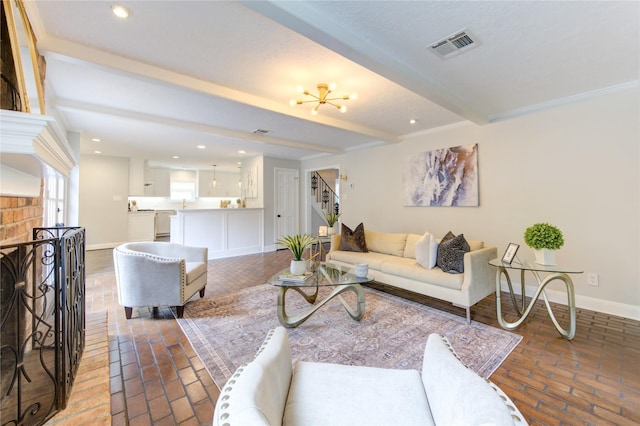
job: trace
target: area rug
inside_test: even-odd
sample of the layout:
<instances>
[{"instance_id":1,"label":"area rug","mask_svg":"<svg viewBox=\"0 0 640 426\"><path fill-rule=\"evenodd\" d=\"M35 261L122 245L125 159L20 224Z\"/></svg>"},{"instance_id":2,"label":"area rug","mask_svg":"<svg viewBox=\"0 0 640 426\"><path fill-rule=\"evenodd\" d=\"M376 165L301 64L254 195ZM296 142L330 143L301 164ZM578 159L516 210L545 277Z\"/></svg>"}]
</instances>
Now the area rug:
<instances>
[{"instance_id":1,"label":"area rug","mask_svg":"<svg viewBox=\"0 0 640 426\"><path fill-rule=\"evenodd\" d=\"M360 321L352 321L339 300L334 299L321 308L305 322L296 328L288 330L293 361L299 360L379 367L421 370L425 343L429 334L438 333L447 337L463 362L484 378L488 378L523 338L519 335L476 322L468 324L464 318L370 288L365 288L366 313ZM184 315L178 322L218 387L222 386L237 368L253 358L269 330L280 325L276 313L278 289L266 283L221 296L209 296L191 301L185 306ZM300 296L291 290L287 295L287 313L292 314L309 306ZM355 300L349 291L344 298L354 306ZM327 293L329 288L321 288Z\"/></svg>"}]
</instances>

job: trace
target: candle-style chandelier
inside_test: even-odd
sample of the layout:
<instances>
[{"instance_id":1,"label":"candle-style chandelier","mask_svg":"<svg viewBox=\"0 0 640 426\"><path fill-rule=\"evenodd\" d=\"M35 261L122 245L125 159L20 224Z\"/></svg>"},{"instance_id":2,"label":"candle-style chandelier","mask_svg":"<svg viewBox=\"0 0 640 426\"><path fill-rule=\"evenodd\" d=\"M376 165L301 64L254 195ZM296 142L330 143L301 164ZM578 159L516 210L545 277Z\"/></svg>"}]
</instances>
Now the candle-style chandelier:
<instances>
[{"instance_id":1,"label":"candle-style chandelier","mask_svg":"<svg viewBox=\"0 0 640 426\"><path fill-rule=\"evenodd\" d=\"M292 106L300 105L306 103L318 103L312 108L311 112L313 115L317 115L320 106L327 104L334 106L343 113L347 111L347 107L344 105L336 103L333 101L344 100L353 100L357 98L357 94L346 95L338 97L328 97L335 88L335 83L328 84L324 83L317 84L318 95L313 94L306 90L301 86L298 87L298 92L307 96L309 96L314 99L302 100L291 99L289 103Z\"/></svg>"}]
</instances>

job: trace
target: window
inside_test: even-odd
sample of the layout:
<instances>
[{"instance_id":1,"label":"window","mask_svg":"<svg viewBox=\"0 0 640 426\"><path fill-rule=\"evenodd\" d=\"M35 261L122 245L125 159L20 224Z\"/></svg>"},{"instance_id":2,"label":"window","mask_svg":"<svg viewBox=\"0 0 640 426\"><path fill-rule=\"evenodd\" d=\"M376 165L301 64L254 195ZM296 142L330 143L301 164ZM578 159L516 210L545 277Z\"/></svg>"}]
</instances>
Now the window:
<instances>
[{"instance_id":1,"label":"window","mask_svg":"<svg viewBox=\"0 0 640 426\"><path fill-rule=\"evenodd\" d=\"M170 184L170 198L173 200L191 200L195 199L195 182L191 181L174 181L172 180Z\"/></svg>"},{"instance_id":2,"label":"window","mask_svg":"<svg viewBox=\"0 0 640 426\"><path fill-rule=\"evenodd\" d=\"M65 218L66 186L66 178L55 172L50 170L44 181L43 207L44 207L43 227L64 226Z\"/></svg>"}]
</instances>

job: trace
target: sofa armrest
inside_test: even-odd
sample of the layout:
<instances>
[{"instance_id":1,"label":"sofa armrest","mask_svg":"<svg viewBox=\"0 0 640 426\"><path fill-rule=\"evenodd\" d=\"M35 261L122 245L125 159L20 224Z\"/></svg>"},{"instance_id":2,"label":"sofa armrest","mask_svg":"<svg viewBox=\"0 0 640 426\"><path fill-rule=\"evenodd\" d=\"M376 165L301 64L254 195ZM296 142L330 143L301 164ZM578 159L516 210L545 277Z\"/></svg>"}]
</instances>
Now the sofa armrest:
<instances>
[{"instance_id":1,"label":"sofa armrest","mask_svg":"<svg viewBox=\"0 0 640 426\"><path fill-rule=\"evenodd\" d=\"M213 425L281 425L292 376L293 369L288 335L284 327L278 327L270 331L253 361L238 368L221 390L214 412Z\"/></svg>"},{"instance_id":2,"label":"sofa armrest","mask_svg":"<svg viewBox=\"0 0 640 426\"><path fill-rule=\"evenodd\" d=\"M467 304L471 306L489 295L495 291L495 276L493 268L489 265L489 261L497 257L497 251L496 247L489 246L482 249L471 251L464 255L464 278L462 286L462 292L468 296Z\"/></svg>"},{"instance_id":3,"label":"sofa armrest","mask_svg":"<svg viewBox=\"0 0 640 426\"><path fill-rule=\"evenodd\" d=\"M495 385L479 376L461 362L445 337L437 334L431 334L427 340L423 361L422 380L435 424L450 425L468 425L472 424L501 426L505 425L527 425L526 421L510 399Z\"/></svg>"},{"instance_id":4,"label":"sofa armrest","mask_svg":"<svg viewBox=\"0 0 640 426\"><path fill-rule=\"evenodd\" d=\"M334 251L336 251L340 249L341 234L333 234L331 237L331 242L329 252Z\"/></svg>"}]
</instances>

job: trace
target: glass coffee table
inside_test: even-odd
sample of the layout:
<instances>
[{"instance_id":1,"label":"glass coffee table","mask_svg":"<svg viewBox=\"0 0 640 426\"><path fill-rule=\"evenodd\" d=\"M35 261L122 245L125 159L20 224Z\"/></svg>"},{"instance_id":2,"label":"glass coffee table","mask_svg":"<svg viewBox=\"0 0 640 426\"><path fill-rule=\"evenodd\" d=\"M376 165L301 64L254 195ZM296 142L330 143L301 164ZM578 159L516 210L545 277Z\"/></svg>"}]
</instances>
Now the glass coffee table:
<instances>
[{"instance_id":1,"label":"glass coffee table","mask_svg":"<svg viewBox=\"0 0 640 426\"><path fill-rule=\"evenodd\" d=\"M307 279L300 281L294 281L279 278L290 271L286 268L273 276L268 280L269 284L279 288L277 304L277 312L279 321L284 327L293 328L301 324L319 309L331 300L337 297L343 305L350 316L355 320L360 320L365 312L365 296L361 284L374 280L371 276L363 277L357 277L351 268L323 263L320 263ZM286 312L285 296L288 290L296 290L312 307L298 315L288 316ZM355 307L351 307L340 295L348 291L354 292L357 298L357 303ZM324 299L316 303L319 287L330 286L334 287L333 291Z\"/></svg>"}]
</instances>

